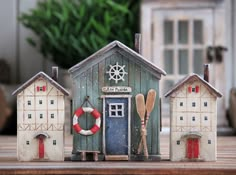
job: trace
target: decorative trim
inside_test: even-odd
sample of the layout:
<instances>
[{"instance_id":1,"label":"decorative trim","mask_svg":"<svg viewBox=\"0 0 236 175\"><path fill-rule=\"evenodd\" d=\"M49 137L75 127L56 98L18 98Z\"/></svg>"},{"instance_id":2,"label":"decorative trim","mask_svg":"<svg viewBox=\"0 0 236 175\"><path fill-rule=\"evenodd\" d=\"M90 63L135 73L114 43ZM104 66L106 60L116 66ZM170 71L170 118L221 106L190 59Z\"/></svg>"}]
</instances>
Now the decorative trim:
<instances>
[{"instance_id":1,"label":"decorative trim","mask_svg":"<svg viewBox=\"0 0 236 175\"><path fill-rule=\"evenodd\" d=\"M128 100L128 155L130 159L131 151L131 122L130 124L131 118L130 120L131 116L131 99L132 95L102 95L101 98L103 98L103 142L102 140L103 144L103 154L106 155L105 133L105 127L106 129L105 122L105 114L106 112L105 105L106 107L105 102L106 98L127 98Z\"/></svg>"},{"instance_id":2,"label":"decorative trim","mask_svg":"<svg viewBox=\"0 0 236 175\"><path fill-rule=\"evenodd\" d=\"M132 88L131 87L123 86L104 86L106 87L102 87L102 92L107 93L128 93L132 92Z\"/></svg>"}]
</instances>

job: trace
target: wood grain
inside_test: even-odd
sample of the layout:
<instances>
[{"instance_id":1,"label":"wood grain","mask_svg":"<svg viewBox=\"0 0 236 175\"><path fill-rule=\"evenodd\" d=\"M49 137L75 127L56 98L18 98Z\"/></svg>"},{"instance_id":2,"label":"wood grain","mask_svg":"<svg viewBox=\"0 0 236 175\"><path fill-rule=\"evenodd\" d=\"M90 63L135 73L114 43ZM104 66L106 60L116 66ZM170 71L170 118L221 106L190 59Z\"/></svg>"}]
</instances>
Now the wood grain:
<instances>
[{"instance_id":1,"label":"wood grain","mask_svg":"<svg viewBox=\"0 0 236 175\"><path fill-rule=\"evenodd\" d=\"M162 162L138 162L124 161L114 162L110 161L92 162L73 162L69 161L61 162L18 162L16 159L16 137L0 136L0 174L143 174L147 175L152 174L163 174L186 175L188 174L195 175L199 174L204 175L212 174L217 175L222 175L227 174L232 175L236 174L236 137L218 137L218 145L217 149L218 151L217 162L169 162L169 139L168 135L161 134L161 146ZM71 154L72 146L72 136L68 136L65 140L66 145L65 150L65 154L68 160Z\"/></svg>"}]
</instances>

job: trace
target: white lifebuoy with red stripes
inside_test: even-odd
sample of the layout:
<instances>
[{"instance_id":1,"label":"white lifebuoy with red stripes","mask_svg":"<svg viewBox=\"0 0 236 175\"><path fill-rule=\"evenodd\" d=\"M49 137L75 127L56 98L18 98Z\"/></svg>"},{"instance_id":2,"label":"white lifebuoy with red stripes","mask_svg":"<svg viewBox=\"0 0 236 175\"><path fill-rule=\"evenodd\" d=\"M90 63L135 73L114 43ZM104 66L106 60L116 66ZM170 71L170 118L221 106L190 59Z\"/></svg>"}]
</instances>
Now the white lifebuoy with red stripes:
<instances>
[{"instance_id":1,"label":"white lifebuoy with red stripes","mask_svg":"<svg viewBox=\"0 0 236 175\"><path fill-rule=\"evenodd\" d=\"M76 132L82 135L92 135L96 133L100 128L101 122L101 114L95 109L88 107L82 107L78 108L75 112L73 119L73 127ZM88 130L85 130L81 128L78 122L78 118L84 114L85 112L89 112L96 120L96 121L92 128Z\"/></svg>"}]
</instances>

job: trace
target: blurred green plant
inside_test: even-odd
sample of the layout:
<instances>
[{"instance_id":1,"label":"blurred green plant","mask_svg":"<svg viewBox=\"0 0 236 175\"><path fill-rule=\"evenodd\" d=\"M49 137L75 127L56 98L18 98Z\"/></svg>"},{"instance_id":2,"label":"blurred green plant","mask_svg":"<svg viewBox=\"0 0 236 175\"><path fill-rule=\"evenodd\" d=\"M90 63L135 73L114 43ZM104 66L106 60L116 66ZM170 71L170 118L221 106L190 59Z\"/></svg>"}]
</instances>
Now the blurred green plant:
<instances>
[{"instance_id":1,"label":"blurred green plant","mask_svg":"<svg viewBox=\"0 0 236 175\"><path fill-rule=\"evenodd\" d=\"M38 48L45 58L51 59L62 68L68 68L76 64L113 40L118 40L132 48L133 46L133 41L134 33L138 32L139 20L139 10L140 0L46 0L38 2L37 7L26 13L22 13L19 17L20 22L27 28L31 29L39 38L40 42L36 42L33 38L27 38L28 43L33 46Z\"/></svg>"}]
</instances>

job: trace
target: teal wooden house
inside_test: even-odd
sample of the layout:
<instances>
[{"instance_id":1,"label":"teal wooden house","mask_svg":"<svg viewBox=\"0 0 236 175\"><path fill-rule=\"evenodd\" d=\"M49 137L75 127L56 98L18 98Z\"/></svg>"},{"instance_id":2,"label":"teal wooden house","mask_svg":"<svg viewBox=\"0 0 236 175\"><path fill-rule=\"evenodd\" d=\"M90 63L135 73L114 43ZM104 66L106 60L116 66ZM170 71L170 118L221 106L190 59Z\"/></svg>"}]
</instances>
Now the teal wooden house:
<instances>
[{"instance_id":1,"label":"teal wooden house","mask_svg":"<svg viewBox=\"0 0 236 175\"><path fill-rule=\"evenodd\" d=\"M136 110L135 98L136 94L141 93L146 96L149 89L155 89L157 93L157 99L159 98L159 83L161 76L167 74L136 52L118 41L113 41L83 61L69 69L73 83L73 110L74 114L73 123L73 141L72 160L86 160L90 158L96 160L144 160L144 156L136 154L141 137L140 132L141 122ZM149 156L148 160L160 160L160 145L159 141L160 123L160 113L159 102L157 100L147 126L147 144ZM84 100L89 96L89 104Z\"/></svg>"}]
</instances>

